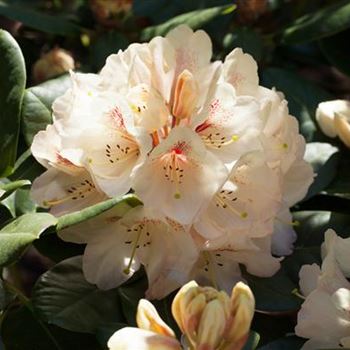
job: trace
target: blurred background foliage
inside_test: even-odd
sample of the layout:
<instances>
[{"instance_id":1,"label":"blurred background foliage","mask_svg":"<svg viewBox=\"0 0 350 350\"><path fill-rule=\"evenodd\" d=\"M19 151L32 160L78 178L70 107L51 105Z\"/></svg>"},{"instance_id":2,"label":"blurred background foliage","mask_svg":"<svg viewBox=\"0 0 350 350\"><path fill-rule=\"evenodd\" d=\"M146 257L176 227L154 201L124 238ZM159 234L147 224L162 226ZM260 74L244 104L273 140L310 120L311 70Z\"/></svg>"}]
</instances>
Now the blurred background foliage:
<instances>
[{"instance_id":1,"label":"blurred background foliage","mask_svg":"<svg viewBox=\"0 0 350 350\"><path fill-rule=\"evenodd\" d=\"M99 72L108 55L126 47L133 42L147 41L157 35L164 35L177 24L186 23L194 29L202 28L208 32L213 42L214 59L223 59L234 47L241 47L258 61L261 85L274 87L284 93L289 103L290 112L299 119L301 132L308 142L306 156L313 166L317 176L305 200L293 208L298 236L295 252L284 260L282 269L271 280L245 275L257 298L258 312L254 320L253 329L247 349L278 350L299 349L303 341L292 336L297 309L302 301L291 293L298 285L298 272L302 264L320 261L319 246L326 228L332 227L345 237L350 236L350 152L336 139L329 139L321 133L315 121L315 111L319 102L337 98L350 98L350 47L347 43L350 32L350 0L336 0L89 0L0 0L0 28L7 30L16 39L21 51L1 32L0 39L0 136L1 142L0 191L0 244L7 244L12 250L9 256L0 251L0 268L7 266L4 272L12 285L6 285L0 278L0 314L1 326L0 349L5 345L7 350L21 350L74 349L78 346L85 349L103 349L110 333L127 324L133 324L136 306L146 287L142 272L117 290L106 292L98 291L83 279L79 255L85 247L61 241L54 232L61 226L71 224L76 218L69 217L53 224L39 236L32 233L36 230L26 228L27 238L14 248L1 233L14 218L23 216L31 221L39 210L29 197L30 182L44 170L30 155L29 148L34 135L51 121L51 103L69 87L69 77L64 72L70 69L85 72ZM15 84L23 89L14 91L12 106L1 105L10 88L7 84ZM157 307L170 324L168 309L171 297L157 303ZM52 308L38 297L45 292L53 295L56 308ZM4 143L7 133L14 136ZM102 209L98 207L93 212L96 216ZM13 57L10 64L5 55ZM39 228L45 218L40 216ZM85 301L83 305L78 303L79 298Z\"/></svg>"}]
</instances>

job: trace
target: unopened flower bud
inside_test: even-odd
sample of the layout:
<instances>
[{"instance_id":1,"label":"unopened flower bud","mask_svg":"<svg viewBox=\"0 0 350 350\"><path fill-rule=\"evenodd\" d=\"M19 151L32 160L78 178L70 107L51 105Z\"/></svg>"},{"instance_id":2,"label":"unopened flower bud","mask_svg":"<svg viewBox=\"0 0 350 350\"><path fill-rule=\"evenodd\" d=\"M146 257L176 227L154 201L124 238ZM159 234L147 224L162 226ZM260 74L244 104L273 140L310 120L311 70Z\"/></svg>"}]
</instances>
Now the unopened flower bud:
<instances>
[{"instance_id":1,"label":"unopened flower bud","mask_svg":"<svg viewBox=\"0 0 350 350\"><path fill-rule=\"evenodd\" d=\"M231 300L225 292L209 287L200 287L193 280L180 289L173 302L172 307L172 313L180 328L185 335L188 342L194 348L198 350L233 349L241 349L246 341L254 311L254 298L249 288L241 282L233 289Z\"/></svg>"},{"instance_id":2,"label":"unopened flower bud","mask_svg":"<svg viewBox=\"0 0 350 350\"><path fill-rule=\"evenodd\" d=\"M33 77L35 82L38 83L45 81L51 78L67 72L75 67L75 63L73 57L66 51L59 48L55 48L50 51L44 55L34 64L33 69Z\"/></svg>"},{"instance_id":3,"label":"unopened flower bud","mask_svg":"<svg viewBox=\"0 0 350 350\"><path fill-rule=\"evenodd\" d=\"M226 335L229 343L239 343L243 341L243 346L245 342L248 335L251 323L254 315L255 305L255 300L251 290L247 285L239 281L235 286L232 291L231 298L231 316L232 324L228 327Z\"/></svg>"},{"instance_id":4,"label":"unopened flower bud","mask_svg":"<svg viewBox=\"0 0 350 350\"><path fill-rule=\"evenodd\" d=\"M125 14L131 10L132 4L132 0L90 0L90 7L92 11L97 22L105 26L109 27L113 27L115 28L120 26L121 21Z\"/></svg>"},{"instance_id":5,"label":"unopened flower bud","mask_svg":"<svg viewBox=\"0 0 350 350\"><path fill-rule=\"evenodd\" d=\"M335 115L340 115L344 116L348 119L350 119L350 102L345 100L331 100L333 101L328 101L320 103L316 111L316 118L317 122L323 133L330 137L335 137L339 134L335 126Z\"/></svg>"},{"instance_id":6,"label":"unopened flower bud","mask_svg":"<svg viewBox=\"0 0 350 350\"><path fill-rule=\"evenodd\" d=\"M138 327L141 329L147 330L155 333L165 335L163 336L175 337L173 330L164 322L158 314L156 309L150 302L145 299L141 299L138 304L137 313L136 319Z\"/></svg>"},{"instance_id":7,"label":"unopened flower bud","mask_svg":"<svg viewBox=\"0 0 350 350\"><path fill-rule=\"evenodd\" d=\"M334 120L334 125L336 130L339 137L346 146L350 148L350 119L345 116L341 114L336 114Z\"/></svg>"}]
</instances>

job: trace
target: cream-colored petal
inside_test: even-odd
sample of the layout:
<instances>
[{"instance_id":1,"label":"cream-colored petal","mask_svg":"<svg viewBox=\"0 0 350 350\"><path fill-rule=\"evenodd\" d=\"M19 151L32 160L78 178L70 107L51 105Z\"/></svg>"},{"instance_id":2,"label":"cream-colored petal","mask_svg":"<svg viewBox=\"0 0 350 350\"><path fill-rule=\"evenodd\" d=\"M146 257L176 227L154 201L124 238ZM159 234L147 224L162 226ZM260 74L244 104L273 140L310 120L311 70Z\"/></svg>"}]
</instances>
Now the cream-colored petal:
<instances>
[{"instance_id":1,"label":"cream-colored petal","mask_svg":"<svg viewBox=\"0 0 350 350\"><path fill-rule=\"evenodd\" d=\"M137 310L136 321L139 328L153 332L159 334L166 336L173 337L175 338L175 335L172 329L162 320L153 304L145 299L140 299Z\"/></svg>"},{"instance_id":2,"label":"cream-colored petal","mask_svg":"<svg viewBox=\"0 0 350 350\"><path fill-rule=\"evenodd\" d=\"M180 343L174 338L162 335L149 331L141 329L135 328L127 327L118 331L112 335L108 342L108 346L109 350L181 350Z\"/></svg>"},{"instance_id":3,"label":"cream-colored petal","mask_svg":"<svg viewBox=\"0 0 350 350\"><path fill-rule=\"evenodd\" d=\"M303 265L300 270L299 273L299 279L300 277L299 283L300 289L303 295L306 297L313 291L317 288L318 284L318 280L320 276L321 272L321 271L320 267L316 264L311 264L313 265Z\"/></svg>"}]
</instances>

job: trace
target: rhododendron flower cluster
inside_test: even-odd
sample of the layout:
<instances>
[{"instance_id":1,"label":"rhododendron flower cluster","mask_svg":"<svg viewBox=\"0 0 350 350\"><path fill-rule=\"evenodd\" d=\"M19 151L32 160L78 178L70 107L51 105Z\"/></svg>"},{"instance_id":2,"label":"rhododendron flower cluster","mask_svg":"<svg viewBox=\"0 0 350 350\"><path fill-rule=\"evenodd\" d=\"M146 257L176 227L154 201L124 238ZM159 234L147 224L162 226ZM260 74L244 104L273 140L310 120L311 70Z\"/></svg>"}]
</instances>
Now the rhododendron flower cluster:
<instances>
[{"instance_id":1,"label":"rhododendron flower cluster","mask_svg":"<svg viewBox=\"0 0 350 350\"><path fill-rule=\"evenodd\" d=\"M305 350L339 348L349 348L350 344L350 284L348 280L350 273L349 266L350 258L349 254L350 242L349 238L345 239L338 236L334 230L328 229L325 233L325 240L321 248L323 259L321 267L316 264L308 265L303 265L299 273L301 293L305 296L305 300L298 314L298 323L295 329L297 335L308 339L301 349Z\"/></svg>"},{"instance_id":2,"label":"rhododendron flower cluster","mask_svg":"<svg viewBox=\"0 0 350 350\"><path fill-rule=\"evenodd\" d=\"M126 50L109 56L100 74L71 73L72 87L53 103L53 124L37 134L32 145L32 154L48 170L33 183L32 195L41 206L50 207L53 214L60 215L92 205L109 197L122 196L132 191L143 202L142 206L113 209L96 218L61 232L61 237L70 242L87 243L83 261L83 269L87 280L103 289L116 287L131 276L142 264L145 268L149 281L148 298L160 298L192 279L229 290L240 277L239 264L244 264L250 273L260 276L271 276L279 269L279 260L270 254L285 255L291 252L294 236L289 208L304 196L313 178L312 168L303 160L305 141L299 133L297 120L289 114L287 104L282 95L259 85L256 61L240 49L233 50L224 61L211 62L212 46L207 34L202 30L194 31L183 25L171 30L166 37L156 37L148 43L130 45Z\"/></svg>"}]
</instances>

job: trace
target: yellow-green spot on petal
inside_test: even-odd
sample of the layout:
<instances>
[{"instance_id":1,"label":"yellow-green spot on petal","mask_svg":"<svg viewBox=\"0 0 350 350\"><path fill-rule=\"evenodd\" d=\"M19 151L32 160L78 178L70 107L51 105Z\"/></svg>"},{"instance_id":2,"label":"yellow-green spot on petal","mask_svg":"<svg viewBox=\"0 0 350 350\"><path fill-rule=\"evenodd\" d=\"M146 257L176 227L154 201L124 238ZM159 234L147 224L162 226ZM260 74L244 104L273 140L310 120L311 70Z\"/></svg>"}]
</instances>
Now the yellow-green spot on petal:
<instances>
[{"instance_id":1,"label":"yellow-green spot on petal","mask_svg":"<svg viewBox=\"0 0 350 350\"><path fill-rule=\"evenodd\" d=\"M233 135L232 137L232 141L234 141L234 142L239 140L239 136L237 135Z\"/></svg>"},{"instance_id":2,"label":"yellow-green spot on petal","mask_svg":"<svg viewBox=\"0 0 350 350\"><path fill-rule=\"evenodd\" d=\"M92 164L91 163L93 162L92 158L88 158L88 163Z\"/></svg>"},{"instance_id":3,"label":"yellow-green spot on petal","mask_svg":"<svg viewBox=\"0 0 350 350\"><path fill-rule=\"evenodd\" d=\"M243 219L247 218L248 214L247 212L242 212L241 214L241 218L245 218Z\"/></svg>"},{"instance_id":4,"label":"yellow-green spot on petal","mask_svg":"<svg viewBox=\"0 0 350 350\"><path fill-rule=\"evenodd\" d=\"M177 193L174 194L174 198L176 199L180 199L181 198L181 194L177 192Z\"/></svg>"},{"instance_id":5,"label":"yellow-green spot on petal","mask_svg":"<svg viewBox=\"0 0 350 350\"><path fill-rule=\"evenodd\" d=\"M287 143L283 143L282 146L284 149L288 149L288 144Z\"/></svg>"},{"instance_id":6,"label":"yellow-green spot on petal","mask_svg":"<svg viewBox=\"0 0 350 350\"><path fill-rule=\"evenodd\" d=\"M88 96L92 97L91 96L93 95L92 91L88 91L87 95L88 93Z\"/></svg>"}]
</instances>

